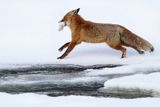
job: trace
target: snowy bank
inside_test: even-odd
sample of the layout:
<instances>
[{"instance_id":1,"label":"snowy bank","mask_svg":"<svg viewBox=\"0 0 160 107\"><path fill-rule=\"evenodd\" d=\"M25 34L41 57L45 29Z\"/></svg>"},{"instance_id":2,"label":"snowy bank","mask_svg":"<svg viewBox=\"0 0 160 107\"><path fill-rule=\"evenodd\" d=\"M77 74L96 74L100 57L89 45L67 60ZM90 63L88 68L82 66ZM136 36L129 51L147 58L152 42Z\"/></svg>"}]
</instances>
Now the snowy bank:
<instances>
[{"instance_id":1,"label":"snowy bank","mask_svg":"<svg viewBox=\"0 0 160 107\"><path fill-rule=\"evenodd\" d=\"M159 87L160 79L160 72L157 73L145 74L132 75L132 76L123 77L116 79L109 80L104 83L104 88L101 88L99 91L106 93L111 93L115 94L116 93L131 94L135 93L133 94L139 94L143 93L146 94L150 94L151 96L160 97L160 85ZM130 93L125 93L128 92Z\"/></svg>"}]
</instances>

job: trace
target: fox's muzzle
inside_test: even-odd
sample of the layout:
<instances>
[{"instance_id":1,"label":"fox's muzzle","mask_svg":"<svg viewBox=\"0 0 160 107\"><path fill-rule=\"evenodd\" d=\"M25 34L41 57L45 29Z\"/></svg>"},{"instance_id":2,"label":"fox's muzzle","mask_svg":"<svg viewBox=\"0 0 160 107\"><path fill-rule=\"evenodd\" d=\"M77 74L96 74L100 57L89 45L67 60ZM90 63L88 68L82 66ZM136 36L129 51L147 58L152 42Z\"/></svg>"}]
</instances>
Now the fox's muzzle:
<instances>
[{"instance_id":1,"label":"fox's muzzle","mask_svg":"<svg viewBox=\"0 0 160 107\"><path fill-rule=\"evenodd\" d=\"M58 22L59 23L60 23L64 21L63 19Z\"/></svg>"}]
</instances>

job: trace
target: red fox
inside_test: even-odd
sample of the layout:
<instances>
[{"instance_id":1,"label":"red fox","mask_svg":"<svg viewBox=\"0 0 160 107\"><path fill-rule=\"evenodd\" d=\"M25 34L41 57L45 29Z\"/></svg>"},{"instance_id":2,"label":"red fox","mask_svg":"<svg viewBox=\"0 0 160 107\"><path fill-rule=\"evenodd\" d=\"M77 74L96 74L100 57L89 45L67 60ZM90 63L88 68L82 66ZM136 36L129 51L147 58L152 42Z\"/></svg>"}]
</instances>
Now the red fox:
<instances>
[{"instance_id":1,"label":"red fox","mask_svg":"<svg viewBox=\"0 0 160 107\"><path fill-rule=\"evenodd\" d=\"M65 16L64 16L62 20L61 20L58 22L62 24L59 29L59 30L63 30L64 27L67 26L71 29L72 38L70 42L65 43L62 47L59 48L59 51L61 51L65 48L68 47L64 54L56 59L62 59L66 57L74 48L74 47L82 42L93 43L104 43L108 44L111 48L118 50L122 52L121 58L125 58L126 56L126 49L124 46L133 48L134 49L140 54L143 54L145 50L146 51L152 52L154 51L154 47L147 41L138 36L130 31L124 27L120 25L114 24L110 24L96 23L83 19L78 13L80 9L80 8L68 12Z\"/></svg>"}]
</instances>

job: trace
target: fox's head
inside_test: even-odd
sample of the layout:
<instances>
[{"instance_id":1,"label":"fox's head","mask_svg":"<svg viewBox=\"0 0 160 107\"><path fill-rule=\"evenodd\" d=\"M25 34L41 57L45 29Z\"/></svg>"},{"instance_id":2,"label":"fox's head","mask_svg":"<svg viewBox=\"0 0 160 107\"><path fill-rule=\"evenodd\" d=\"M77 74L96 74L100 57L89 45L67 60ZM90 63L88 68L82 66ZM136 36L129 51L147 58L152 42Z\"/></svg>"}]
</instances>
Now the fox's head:
<instances>
[{"instance_id":1,"label":"fox's head","mask_svg":"<svg viewBox=\"0 0 160 107\"><path fill-rule=\"evenodd\" d=\"M78 13L80 9L80 8L73 10L68 12L63 18L63 19L58 22L59 24L59 31L64 30L62 29L66 26L70 26L70 24L72 20L72 18L76 16Z\"/></svg>"}]
</instances>

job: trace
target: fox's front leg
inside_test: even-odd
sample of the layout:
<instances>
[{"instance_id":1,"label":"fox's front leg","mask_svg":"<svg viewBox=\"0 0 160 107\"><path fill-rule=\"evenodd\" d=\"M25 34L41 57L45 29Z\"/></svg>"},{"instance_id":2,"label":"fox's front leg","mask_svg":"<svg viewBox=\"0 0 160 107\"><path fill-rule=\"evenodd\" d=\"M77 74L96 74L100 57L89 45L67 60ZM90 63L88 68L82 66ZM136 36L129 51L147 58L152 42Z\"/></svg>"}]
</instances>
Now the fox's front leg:
<instances>
[{"instance_id":1,"label":"fox's front leg","mask_svg":"<svg viewBox=\"0 0 160 107\"><path fill-rule=\"evenodd\" d=\"M62 59L66 57L73 49L76 45L78 43L74 42L70 42L68 47L64 54L56 59ZM63 47L63 46L62 45L62 47Z\"/></svg>"},{"instance_id":2,"label":"fox's front leg","mask_svg":"<svg viewBox=\"0 0 160 107\"><path fill-rule=\"evenodd\" d=\"M68 42L63 45L58 49L60 52L65 48L69 46L70 42Z\"/></svg>"}]
</instances>

